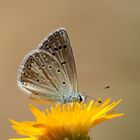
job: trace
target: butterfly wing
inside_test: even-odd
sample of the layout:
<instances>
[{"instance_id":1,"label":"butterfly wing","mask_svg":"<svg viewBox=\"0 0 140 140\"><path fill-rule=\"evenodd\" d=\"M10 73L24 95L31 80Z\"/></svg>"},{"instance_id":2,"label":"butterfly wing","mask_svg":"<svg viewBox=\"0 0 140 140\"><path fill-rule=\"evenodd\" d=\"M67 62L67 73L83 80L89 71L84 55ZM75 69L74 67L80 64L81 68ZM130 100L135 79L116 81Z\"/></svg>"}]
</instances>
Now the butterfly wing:
<instances>
[{"instance_id":1,"label":"butterfly wing","mask_svg":"<svg viewBox=\"0 0 140 140\"><path fill-rule=\"evenodd\" d=\"M20 67L18 74L18 81L20 86L31 94L30 98L34 98L33 95L36 95L35 98L39 98L52 101L61 102L66 97L72 93L77 93L77 80L76 69L72 50L69 39L67 33L65 29L58 29L52 33L40 43L39 47L28 54L26 56L23 61L23 62Z\"/></svg>"},{"instance_id":2,"label":"butterfly wing","mask_svg":"<svg viewBox=\"0 0 140 140\"><path fill-rule=\"evenodd\" d=\"M39 46L39 49L44 50L47 52L49 52L51 54L58 60L62 67L68 80L70 84L71 90L75 93L79 92L77 91L77 76L75 63L73 55L73 52L71 47L69 38L67 33L65 29L61 28L57 30L56 30L50 34L49 35L49 36L42 41Z\"/></svg>"}]
</instances>

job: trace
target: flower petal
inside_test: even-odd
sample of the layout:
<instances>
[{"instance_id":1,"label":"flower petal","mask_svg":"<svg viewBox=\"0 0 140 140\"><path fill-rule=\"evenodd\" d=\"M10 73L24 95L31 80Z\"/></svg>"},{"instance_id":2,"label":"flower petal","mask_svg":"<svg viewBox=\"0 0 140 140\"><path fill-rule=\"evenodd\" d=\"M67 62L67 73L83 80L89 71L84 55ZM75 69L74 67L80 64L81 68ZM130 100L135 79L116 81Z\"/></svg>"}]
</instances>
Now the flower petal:
<instances>
[{"instance_id":1,"label":"flower petal","mask_svg":"<svg viewBox=\"0 0 140 140\"><path fill-rule=\"evenodd\" d=\"M113 118L119 117L125 114L122 113L118 114L114 113L113 109L119 104L121 100L119 100L116 102L109 103L111 99L109 98L108 98L101 104L99 104L97 100L95 103L92 99L89 104L82 102L81 103L77 102L65 104L58 104L52 107L51 108L50 110L46 109L46 111L42 112L32 105L30 105L30 108L32 112L36 119L35 121L27 122L18 122L11 120L10 121L12 122L13 126L12 126L17 132L18 133L25 136L27 136L30 138L12 139L9 140L53 140L59 138L64 140L65 136L70 136L70 137L74 136L78 134L82 135L82 137L87 137L88 131L90 128L106 120L109 120Z\"/></svg>"}]
</instances>

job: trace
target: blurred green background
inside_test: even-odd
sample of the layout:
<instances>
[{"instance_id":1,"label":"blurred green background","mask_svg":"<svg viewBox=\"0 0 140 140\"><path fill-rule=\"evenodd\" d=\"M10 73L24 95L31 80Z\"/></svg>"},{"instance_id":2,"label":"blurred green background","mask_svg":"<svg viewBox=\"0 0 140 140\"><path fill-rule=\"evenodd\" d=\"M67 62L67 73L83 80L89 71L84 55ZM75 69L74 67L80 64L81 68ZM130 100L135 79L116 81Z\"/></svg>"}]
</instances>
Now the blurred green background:
<instances>
[{"instance_id":1,"label":"blurred green background","mask_svg":"<svg viewBox=\"0 0 140 140\"><path fill-rule=\"evenodd\" d=\"M25 54L35 48L44 37L51 31L60 27L65 27L69 34L75 57L79 82L79 88L81 92L85 91L91 88L100 88L109 85L112 87L107 90L93 91L87 94L93 97L100 97L104 98L111 97L116 100L122 98L123 102L117 107L117 112L124 112L126 116L106 122L92 129L91 134L94 140L125 140L140 139L140 113L139 109L140 105L139 101L140 97L140 2L136 0L132 1L128 0L108 0L104 1L98 0L91 0L85 1L79 0L75 1L61 0L57 1L47 0L11 0L0 0L0 80L1 78L0 85L0 131L2 140L6 140L11 137L20 137L12 129L8 120L10 118L11 118L21 121L28 120L32 120L33 118L28 108L28 104L31 103L23 93L23 92L18 89L16 82L16 75L19 65Z\"/></svg>"}]
</instances>

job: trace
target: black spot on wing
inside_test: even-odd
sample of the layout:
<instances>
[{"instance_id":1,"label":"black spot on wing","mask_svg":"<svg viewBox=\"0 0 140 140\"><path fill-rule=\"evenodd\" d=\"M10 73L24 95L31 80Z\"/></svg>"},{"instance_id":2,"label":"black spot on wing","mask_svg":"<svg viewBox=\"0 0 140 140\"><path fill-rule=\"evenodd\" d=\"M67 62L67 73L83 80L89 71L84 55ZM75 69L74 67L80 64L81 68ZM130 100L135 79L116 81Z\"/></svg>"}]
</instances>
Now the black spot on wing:
<instances>
[{"instance_id":1,"label":"black spot on wing","mask_svg":"<svg viewBox=\"0 0 140 140\"><path fill-rule=\"evenodd\" d=\"M66 84L65 80L64 82L63 80L62 84Z\"/></svg>"},{"instance_id":2,"label":"black spot on wing","mask_svg":"<svg viewBox=\"0 0 140 140\"><path fill-rule=\"evenodd\" d=\"M54 51L58 51L58 48L54 48Z\"/></svg>"},{"instance_id":3,"label":"black spot on wing","mask_svg":"<svg viewBox=\"0 0 140 140\"><path fill-rule=\"evenodd\" d=\"M64 61L60 63L62 64L60 65L66 64L68 62Z\"/></svg>"},{"instance_id":4,"label":"black spot on wing","mask_svg":"<svg viewBox=\"0 0 140 140\"><path fill-rule=\"evenodd\" d=\"M52 67L53 66L49 65L49 69L52 69Z\"/></svg>"},{"instance_id":5,"label":"black spot on wing","mask_svg":"<svg viewBox=\"0 0 140 140\"><path fill-rule=\"evenodd\" d=\"M67 45L64 45L63 48L66 49L67 47Z\"/></svg>"},{"instance_id":6,"label":"black spot on wing","mask_svg":"<svg viewBox=\"0 0 140 140\"><path fill-rule=\"evenodd\" d=\"M62 46L57 47L60 49L62 49Z\"/></svg>"},{"instance_id":7,"label":"black spot on wing","mask_svg":"<svg viewBox=\"0 0 140 140\"><path fill-rule=\"evenodd\" d=\"M56 53L52 53L53 57L55 54Z\"/></svg>"}]
</instances>

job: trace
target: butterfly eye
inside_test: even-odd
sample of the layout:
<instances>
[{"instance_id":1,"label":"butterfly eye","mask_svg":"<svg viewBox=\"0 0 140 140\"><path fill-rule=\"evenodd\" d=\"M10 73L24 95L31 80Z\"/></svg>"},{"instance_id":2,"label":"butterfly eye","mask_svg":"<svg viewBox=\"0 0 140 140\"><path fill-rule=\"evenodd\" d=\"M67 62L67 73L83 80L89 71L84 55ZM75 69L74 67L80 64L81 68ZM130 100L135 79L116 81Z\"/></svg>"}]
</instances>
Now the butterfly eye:
<instances>
[{"instance_id":1,"label":"butterfly eye","mask_svg":"<svg viewBox=\"0 0 140 140\"><path fill-rule=\"evenodd\" d=\"M81 96L79 96L79 101L82 102L83 100Z\"/></svg>"}]
</instances>

